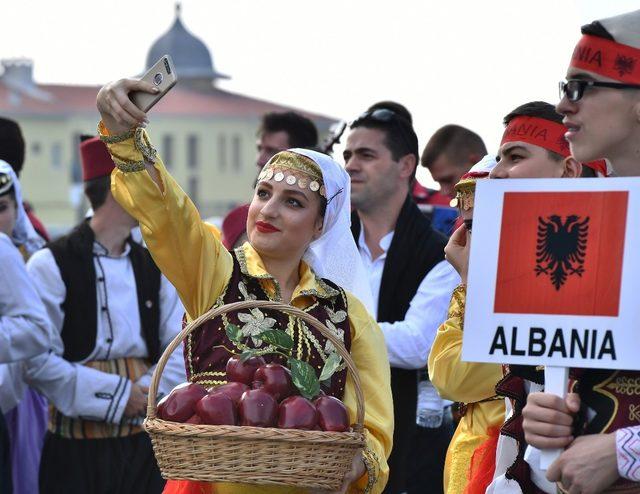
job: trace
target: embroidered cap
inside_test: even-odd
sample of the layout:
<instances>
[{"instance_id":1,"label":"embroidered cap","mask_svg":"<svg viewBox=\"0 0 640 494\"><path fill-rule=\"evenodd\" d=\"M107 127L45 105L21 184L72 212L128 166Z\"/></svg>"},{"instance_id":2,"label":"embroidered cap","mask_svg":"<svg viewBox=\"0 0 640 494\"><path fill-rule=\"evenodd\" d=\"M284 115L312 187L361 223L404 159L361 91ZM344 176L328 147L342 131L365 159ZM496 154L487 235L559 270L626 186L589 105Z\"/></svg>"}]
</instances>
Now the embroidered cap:
<instances>
[{"instance_id":1,"label":"embroidered cap","mask_svg":"<svg viewBox=\"0 0 640 494\"><path fill-rule=\"evenodd\" d=\"M474 200L476 183L478 179L487 178L492 170L497 164L495 158L490 155L486 155L483 159L472 167L467 173L463 175L459 181L454 187L457 196L450 203L451 207L457 207L464 211L468 211L474 207Z\"/></svg>"}]
</instances>

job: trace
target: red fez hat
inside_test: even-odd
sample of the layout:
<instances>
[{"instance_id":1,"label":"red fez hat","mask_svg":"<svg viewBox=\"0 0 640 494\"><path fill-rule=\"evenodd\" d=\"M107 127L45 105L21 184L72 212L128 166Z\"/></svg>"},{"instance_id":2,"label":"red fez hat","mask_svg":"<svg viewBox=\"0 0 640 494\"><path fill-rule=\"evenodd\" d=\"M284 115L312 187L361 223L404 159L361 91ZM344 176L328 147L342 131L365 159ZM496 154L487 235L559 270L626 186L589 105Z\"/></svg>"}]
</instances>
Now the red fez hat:
<instances>
[{"instance_id":1,"label":"red fez hat","mask_svg":"<svg viewBox=\"0 0 640 494\"><path fill-rule=\"evenodd\" d=\"M97 137L94 137L83 141L80 145L80 151L82 164L83 180L86 181L97 178L110 175L115 166L105 144Z\"/></svg>"},{"instance_id":2,"label":"red fez hat","mask_svg":"<svg viewBox=\"0 0 640 494\"><path fill-rule=\"evenodd\" d=\"M228 249L232 249L242 234L246 231L246 227L249 205L245 204L237 207L228 214L223 221L222 226L222 241L224 246Z\"/></svg>"}]
</instances>

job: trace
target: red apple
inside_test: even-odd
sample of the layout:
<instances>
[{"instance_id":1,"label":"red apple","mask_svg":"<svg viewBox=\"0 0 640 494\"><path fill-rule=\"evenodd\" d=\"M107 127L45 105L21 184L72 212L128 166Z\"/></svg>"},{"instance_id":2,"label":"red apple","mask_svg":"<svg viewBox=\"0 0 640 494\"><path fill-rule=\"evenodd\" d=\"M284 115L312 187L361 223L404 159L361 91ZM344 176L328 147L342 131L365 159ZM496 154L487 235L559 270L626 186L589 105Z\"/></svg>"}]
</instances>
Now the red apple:
<instances>
[{"instance_id":1,"label":"red apple","mask_svg":"<svg viewBox=\"0 0 640 494\"><path fill-rule=\"evenodd\" d=\"M201 425L203 423L201 418L196 414L193 415L193 416L186 421L186 423L191 424L197 425Z\"/></svg>"},{"instance_id":2,"label":"red apple","mask_svg":"<svg viewBox=\"0 0 640 494\"><path fill-rule=\"evenodd\" d=\"M240 420L240 425L244 426L265 427L274 427L276 423L278 415L278 403L272 395L262 389L253 389L245 392L242 396L239 402L238 409Z\"/></svg>"},{"instance_id":3,"label":"red apple","mask_svg":"<svg viewBox=\"0 0 640 494\"><path fill-rule=\"evenodd\" d=\"M308 400L301 396L290 396L281 402L279 406L278 428L287 429L295 429L312 430L316 427L318 420L318 414L315 406Z\"/></svg>"},{"instance_id":4,"label":"red apple","mask_svg":"<svg viewBox=\"0 0 640 494\"><path fill-rule=\"evenodd\" d=\"M167 398L162 409L162 414L161 418L165 420L177 422L186 422L195 412L195 406L198 401L207 394L206 388L196 383L182 383L173 389Z\"/></svg>"},{"instance_id":5,"label":"red apple","mask_svg":"<svg viewBox=\"0 0 640 494\"><path fill-rule=\"evenodd\" d=\"M214 387L209 390L209 395L213 394L222 393L226 395L231 399L237 407L239 401L241 397L244 392L250 389L246 384L238 382L228 382L228 383L220 385Z\"/></svg>"},{"instance_id":6,"label":"red apple","mask_svg":"<svg viewBox=\"0 0 640 494\"><path fill-rule=\"evenodd\" d=\"M244 383L249 386L253 381L256 370L261 366L267 364L263 357L259 356L250 358L243 362L241 361L240 356L232 356L227 362L226 367L227 381Z\"/></svg>"},{"instance_id":7,"label":"red apple","mask_svg":"<svg viewBox=\"0 0 640 494\"><path fill-rule=\"evenodd\" d=\"M252 389L263 389L272 395L278 402L291 395L297 392L292 382L290 370L279 364L270 363L262 366L257 369L254 376L254 380L252 384Z\"/></svg>"},{"instance_id":8,"label":"red apple","mask_svg":"<svg viewBox=\"0 0 640 494\"><path fill-rule=\"evenodd\" d=\"M207 395L197 402L195 409L203 424L214 425L237 425L237 416L236 407L232 399L224 393L216 393Z\"/></svg>"},{"instance_id":9,"label":"red apple","mask_svg":"<svg viewBox=\"0 0 640 494\"><path fill-rule=\"evenodd\" d=\"M346 432L350 428L348 412L346 407L343 402L336 398L331 396L322 396L313 401L318 413L318 422L323 431Z\"/></svg>"}]
</instances>

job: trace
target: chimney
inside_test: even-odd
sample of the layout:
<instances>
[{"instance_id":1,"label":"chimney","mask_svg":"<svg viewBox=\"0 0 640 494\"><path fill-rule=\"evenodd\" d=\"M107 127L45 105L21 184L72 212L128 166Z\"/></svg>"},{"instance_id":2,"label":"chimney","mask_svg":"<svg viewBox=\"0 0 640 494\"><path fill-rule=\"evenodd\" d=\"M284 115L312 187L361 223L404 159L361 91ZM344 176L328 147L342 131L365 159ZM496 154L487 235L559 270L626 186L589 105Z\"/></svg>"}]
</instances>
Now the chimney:
<instances>
[{"instance_id":1,"label":"chimney","mask_svg":"<svg viewBox=\"0 0 640 494\"><path fill-rule=\"evenodd\" d=\"M4 59L0 61L4 70L0 78L8 86L13 88L28 89L32 88L35 84L33 78L33 61L25 58L18 58L14 59Z\"/></svg>"}]
</instances>

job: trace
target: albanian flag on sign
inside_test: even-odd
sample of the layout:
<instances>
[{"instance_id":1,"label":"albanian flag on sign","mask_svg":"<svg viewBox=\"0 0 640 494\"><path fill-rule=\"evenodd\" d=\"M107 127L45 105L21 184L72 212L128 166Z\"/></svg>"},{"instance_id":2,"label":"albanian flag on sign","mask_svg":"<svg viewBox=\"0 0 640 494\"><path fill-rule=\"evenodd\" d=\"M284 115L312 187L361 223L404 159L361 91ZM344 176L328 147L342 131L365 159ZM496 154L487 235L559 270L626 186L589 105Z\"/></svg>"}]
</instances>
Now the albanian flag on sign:
<instances>
[{"instance_id":1,"label":"albanian flag on sign","mask_svg":"<svg viewBox=\"0 0 640 494\"><path fill-rule=\"evenodd\" d=\"M617 316L619 311L625 231L627 219L628 191L614 192L507 192L504 197L494 310L498 313L512 313Z\"/></svg>"}]
</instances>

